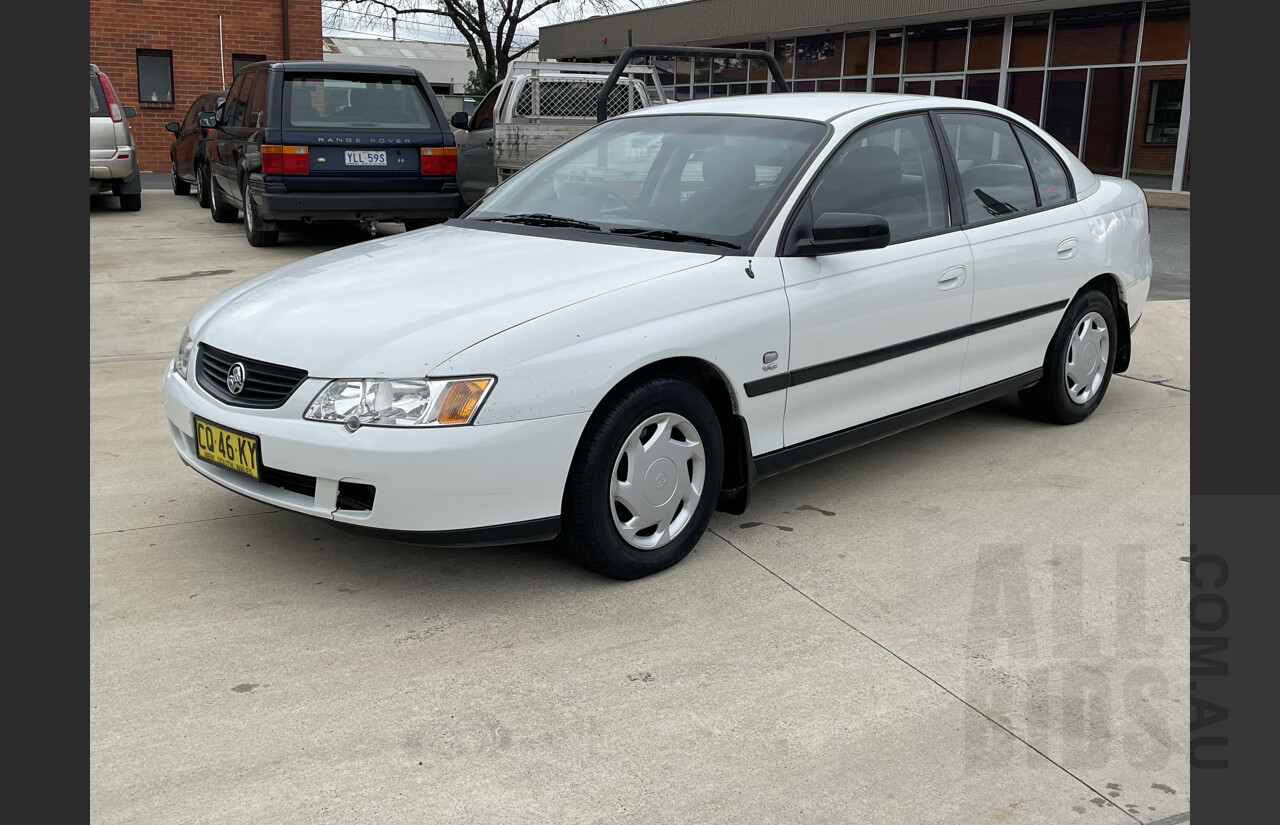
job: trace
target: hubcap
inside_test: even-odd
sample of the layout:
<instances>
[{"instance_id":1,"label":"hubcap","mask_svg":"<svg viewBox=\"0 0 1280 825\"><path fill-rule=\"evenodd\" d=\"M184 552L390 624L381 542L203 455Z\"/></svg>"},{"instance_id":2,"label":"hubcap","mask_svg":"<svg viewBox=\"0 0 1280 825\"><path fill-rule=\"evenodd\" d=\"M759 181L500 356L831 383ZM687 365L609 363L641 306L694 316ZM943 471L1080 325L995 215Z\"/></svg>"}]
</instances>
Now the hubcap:
<instances>
[{"instance_id":1,"label":"hubcap","mask_svg":"<svg viewBox=\"0 0 1280 825\"><path fill-rule=\"evenodd\" d=\"M1103 318L1097 312L1089 312L1074 328L1066 356L1065 382L1068 396L1074 403L1083 405L1091 400L1099 390L1105 377L1109 353L1109 333Z\"/></svg>"},{"instance_id":2,"label":"hubcap","mask_svg":"<svg viewBox=\"0 0 1280 825\"><path fill-rule=\"evenodd\" d=\"M682 533L692 521L703 493L706 474L706 454L700 435L688 420L674 413L662 413L649 418L636 427L626 439L615 460L610 486L610 499L615 527L626 542L637 549L650 550L664 546Z\"/></svg>"}]
</instances>

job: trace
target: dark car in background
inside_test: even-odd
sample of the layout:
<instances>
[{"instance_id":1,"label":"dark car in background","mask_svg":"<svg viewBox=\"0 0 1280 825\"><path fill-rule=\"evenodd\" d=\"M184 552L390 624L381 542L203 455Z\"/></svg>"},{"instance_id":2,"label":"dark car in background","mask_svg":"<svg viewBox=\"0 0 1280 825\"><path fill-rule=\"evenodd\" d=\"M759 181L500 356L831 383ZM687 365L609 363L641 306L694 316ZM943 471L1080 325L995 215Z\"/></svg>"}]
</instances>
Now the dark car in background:
<instances>
[{"instance_id":1,"label":"dark car in background","mask_svg":"<svg viewBox=\"0 0 1280 825\"><path fill-rule=\"evenodd\" d=\"M172 190L175 195L182 196L189 195L194 185L200 206L208 208L208 190L201 186L200 167L206 162L203 150L204 140L210 129L197 123L197 116L203 112L215 113L227 98L227 90L216 90L202 94L191 104L182 121L170 121L164 127L174 135L170 149Z\"/></svg>"},{"instance_id":2,"label":"dark car in background","mask_svg":"<svg viewBox=\"0 0 1280 825\"><path fill-rule=\"evenodd\" d=\"M122 105L108 76L94 63L90 63L89 83L90 87L90 197L117 195L122 212L141 210L141 179L135 141L128 120L136 116L136 107Z\"/></svg>"},{"instance_id":3,"label":"dark car in background","mask_svg":"<svg viewBox=\"0 0 1280 825\"><path fill-rule=\"evenodd\" d=\"M206 140L210 214L216 222L232 222L243 212L246 238L252 246L276 245L282 225L327 222L357 223L372 232L377 222L400 221L410 230L446 220L458 213L462 205L457 182L457 153L452 129L424 74L408 66L313 61L264 61L244 67L238 74L218 115L198 115L197 122L213 127Z\"/></svg>"}]
</instances>

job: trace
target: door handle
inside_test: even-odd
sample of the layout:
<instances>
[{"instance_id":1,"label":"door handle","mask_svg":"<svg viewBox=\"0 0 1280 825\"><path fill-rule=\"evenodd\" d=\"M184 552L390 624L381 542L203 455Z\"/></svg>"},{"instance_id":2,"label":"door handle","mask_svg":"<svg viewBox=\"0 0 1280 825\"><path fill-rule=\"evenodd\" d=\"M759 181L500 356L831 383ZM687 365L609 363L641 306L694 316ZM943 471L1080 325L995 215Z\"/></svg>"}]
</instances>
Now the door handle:
<instances>
[{"instance_id":1,"label":"door handle","mask_svg":"<svg viewBox=\"0 0 1280 825\"><path fill-rule=\"evenodd\" d=\"M1057 256L1059 259L1066 260L1073 258L1077 253L1079 249L1079 241L1075 238L1070 238L1061 242L1057 248Z\"/></svg>"},{"instance_id":2,"label":"door handle","mask_svg":"<svg viewBox=\"0 0 1280 825\"><path fill-rule=\"evenodd\" d=\"M962 265L957 265L946 270L939 278L939 289L945 291L957 288L965 282L967 274L966 268Z\"/></svg>"}]
</instances>

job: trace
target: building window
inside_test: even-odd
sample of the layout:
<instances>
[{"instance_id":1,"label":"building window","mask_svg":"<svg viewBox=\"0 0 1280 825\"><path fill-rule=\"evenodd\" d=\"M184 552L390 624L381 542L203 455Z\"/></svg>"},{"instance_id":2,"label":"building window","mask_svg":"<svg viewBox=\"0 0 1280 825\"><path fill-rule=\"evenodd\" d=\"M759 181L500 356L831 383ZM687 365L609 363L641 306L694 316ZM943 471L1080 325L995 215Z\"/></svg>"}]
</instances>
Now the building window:
<instances>
[{"instance_id":1,"label":"building window","mask_svg":"<svg viewBox=\"0 0 1280 825\"><path fill-rule=\"evenodd\" d=\"M172 52L167 50L138 49L137 54L137 65L140 102L173 103Z\"/></svg>"},{"instance_id":2,"label":"building window","mask_svg":"<svg viewBox=\"0 0 1280 825\"><path fill-rule=\"evenodd\" d=\"M1145 142L1155 144L1177 144L1184 85L1185 79L1151 80Z\"/></svg>"},{"instance_id":3,"label":"building window","mask_svg":"<svg viewBox=\"0 0 1280 825\"><path fill-rule=\"evenodd\" d=\"M263 61L266 59L265 55L233 54L232 61L233 77L239 73L244 67L253 63Z\"/></svg>"}]
</instances>

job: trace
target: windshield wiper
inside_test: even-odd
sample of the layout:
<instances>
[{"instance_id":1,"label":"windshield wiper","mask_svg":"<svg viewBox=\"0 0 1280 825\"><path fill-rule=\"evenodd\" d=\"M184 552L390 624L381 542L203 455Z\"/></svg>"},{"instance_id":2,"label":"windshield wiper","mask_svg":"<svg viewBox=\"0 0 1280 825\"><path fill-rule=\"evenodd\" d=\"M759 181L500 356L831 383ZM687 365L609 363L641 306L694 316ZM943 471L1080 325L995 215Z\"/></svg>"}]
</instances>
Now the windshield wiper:
<instances>
[{"instance_id":1,"label":"windshield wiper","mask_svg":"<svg viewBox=\"0 0 1280 825\"><path fill-rule=\"evenodd\" d=\"M530 213L526 214L516 214L499 217L479 219L490 222L507 222L533 226L576 228L597 231L601 229L598 225L583 221L553 215L546 213Z\"/></svg>"},{"instance_id":2,"label":"windshield wiper","mask_svg":"<svg viewBox=\"0 0 1280 825\"><path fill-rule=\"evenodd\" d=\"M681 243L695 243L737 249L742 247L729 242L713 238L685 233L675 230L658 229L646 230L634 228L616 228L609 231L613 233L630 235L637 238L669 241Z\"/></svg>"}]
</instances>

